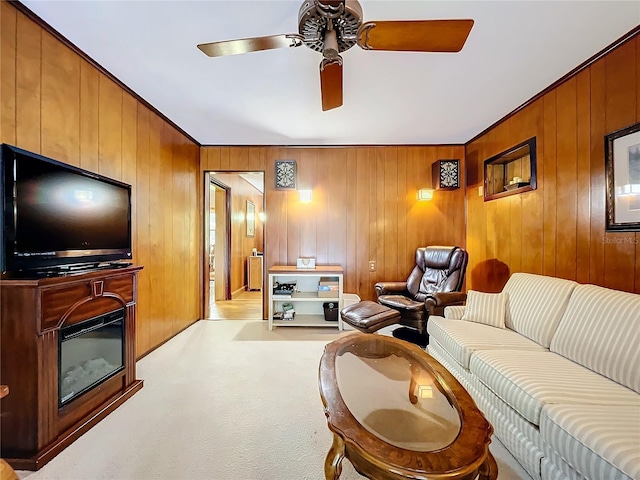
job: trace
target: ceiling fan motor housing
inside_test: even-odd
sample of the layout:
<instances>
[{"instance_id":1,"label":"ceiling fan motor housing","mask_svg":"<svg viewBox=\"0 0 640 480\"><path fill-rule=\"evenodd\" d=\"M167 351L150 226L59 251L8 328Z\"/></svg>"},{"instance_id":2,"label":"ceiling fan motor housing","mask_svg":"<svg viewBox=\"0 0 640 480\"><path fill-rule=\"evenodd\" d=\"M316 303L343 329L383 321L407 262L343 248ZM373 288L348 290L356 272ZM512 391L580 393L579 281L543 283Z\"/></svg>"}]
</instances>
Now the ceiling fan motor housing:
<instances>
[{"instance_id":1,"label":"ceiling fan motor housing","mask_svg":"<svg viewBox=\"0 0 640 480\"><path fill-rule=\"evenodd\" d=\"M357 38L357 32L362 22L362 8L357 0L346 0L333 15L331 9L324 7L321 0L306 0L302 5L299 12L299 34L304 38L303 43L312 50L322 53L325 48L325 33L331 23L336 33L339 53L348 50L356 44Z\"/></svg>"}]
</instances>

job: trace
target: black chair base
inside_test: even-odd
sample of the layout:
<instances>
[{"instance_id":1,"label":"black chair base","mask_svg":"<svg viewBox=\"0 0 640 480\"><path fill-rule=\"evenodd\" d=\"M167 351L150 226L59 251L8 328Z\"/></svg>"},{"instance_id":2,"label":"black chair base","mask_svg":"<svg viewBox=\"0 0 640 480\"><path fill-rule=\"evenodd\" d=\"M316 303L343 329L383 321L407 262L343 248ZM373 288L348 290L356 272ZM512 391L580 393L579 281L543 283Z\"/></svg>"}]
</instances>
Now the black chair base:
<instances>
[{"instance_id":1,"label":"black chair base","mask_svg":"<svg viewBox=\"0 0 640 480\"><path fill-rule=\"evenodd\" d=\"M401 327L393 330L392 335L396 338L413 343L425 349L428 344L429 338L429 334L421 334L415 329L407 327Z\"/></svg>"}]
</instances>

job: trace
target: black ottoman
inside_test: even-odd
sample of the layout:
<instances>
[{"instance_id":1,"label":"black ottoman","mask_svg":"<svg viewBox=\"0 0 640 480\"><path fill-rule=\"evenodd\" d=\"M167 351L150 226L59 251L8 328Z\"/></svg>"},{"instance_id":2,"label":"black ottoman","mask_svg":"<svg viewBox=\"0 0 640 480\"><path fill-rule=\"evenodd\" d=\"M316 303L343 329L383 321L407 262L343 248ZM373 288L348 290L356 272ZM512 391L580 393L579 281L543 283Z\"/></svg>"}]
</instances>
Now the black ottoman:
<instances>
[{"instance_id":1,"label":"black ottoman","mask_svg":"<svg viewBox=\"0 0 640 480\"><path fill-rule=\"evenodd\" d=\"M367 333L372 333L386 326L398 323L400 319L400 312L372 301L365 300L345 307L340 313L343 321L360 331Z\"/></svg>"}]
</instances>

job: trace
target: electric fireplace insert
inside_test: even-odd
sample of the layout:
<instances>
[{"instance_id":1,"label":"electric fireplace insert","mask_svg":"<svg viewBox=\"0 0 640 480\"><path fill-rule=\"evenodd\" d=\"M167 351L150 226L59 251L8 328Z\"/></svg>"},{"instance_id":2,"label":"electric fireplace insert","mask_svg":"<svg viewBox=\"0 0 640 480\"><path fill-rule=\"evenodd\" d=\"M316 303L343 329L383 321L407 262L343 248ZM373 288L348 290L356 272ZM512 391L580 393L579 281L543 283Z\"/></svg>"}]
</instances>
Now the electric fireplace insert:
<instances>
[{"instance_id":1,"label":"electric fireplace insert","mask_svg":"<svg viewBox=\"0 0 640 480\"><path fill-rule=\"evenodd\" d=\"M100 384L125 368L125 312L124 307L116 310L61 329L59 336L59 389L59 408Z\"/></svg>"}]
</instances>

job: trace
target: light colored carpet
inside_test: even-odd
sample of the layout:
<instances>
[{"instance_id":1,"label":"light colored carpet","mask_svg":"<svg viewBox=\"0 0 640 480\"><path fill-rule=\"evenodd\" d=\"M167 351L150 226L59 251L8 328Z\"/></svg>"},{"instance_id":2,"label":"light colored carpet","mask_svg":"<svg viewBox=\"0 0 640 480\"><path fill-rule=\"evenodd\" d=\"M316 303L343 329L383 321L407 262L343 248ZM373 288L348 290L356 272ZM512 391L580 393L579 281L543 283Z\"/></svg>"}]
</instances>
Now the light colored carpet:
<instances>
[{"instance_id":1,"label":"light colored carpet","mask_svg":"<svg viewBox=\"0 0 640 480\"><path fill-rule=\"evenodd\" d=\"M322 480L325 456L331 444L332 436L327 427L318 390L317 370L325 343L351 332L338 333L337 329L308 329L282 326L269 332L265 321L231 321L219 320L198 322L138 362L138 378L145 380L144 388L37 472L18 471L20 478L73 480L113 479L122 480L167 479L186 480ZM491 448L499 467L499 480L529 479L525 472L495 438ZM363 479L344 459L341 480Z\"/></svg>"}]
</instances>

